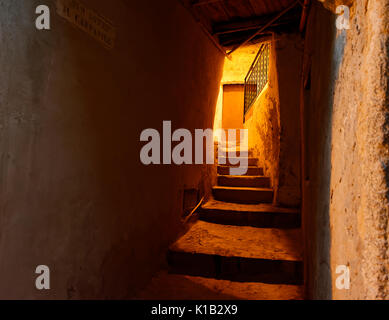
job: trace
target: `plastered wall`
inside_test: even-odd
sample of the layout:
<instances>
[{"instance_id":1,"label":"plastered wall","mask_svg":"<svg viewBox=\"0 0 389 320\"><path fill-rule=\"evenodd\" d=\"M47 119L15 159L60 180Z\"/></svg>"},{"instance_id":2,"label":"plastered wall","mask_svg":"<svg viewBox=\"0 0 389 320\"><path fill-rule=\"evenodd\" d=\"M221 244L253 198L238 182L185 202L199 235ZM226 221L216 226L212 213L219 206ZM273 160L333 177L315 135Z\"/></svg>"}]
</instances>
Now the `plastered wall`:
<instances>
[{"instance_id":1,"label":"plastered wall","mask_svg":"<svg viewBox=\"0 0 389 320\"><path fill-rule=\"evenodd\" d=\"M278 86L278 78L276 68L276 54L275 45L270 46L269 71L269 79L268 83L246 114L244 126L248 131L249 137L249 148L253 150L254 154L259 160L258 165L264 168L265 175L270 177L272 185L275 190L275 194L278 195L279 169L280 135L280 108Z\"/></svg>"},{"instance_id":2,"label":"plastered wall","mask_svg":"<svg viewBox=\"0 0 389 320\"><path fill-rule=\"evenodd\" d=\"M260 46L259 42L255 44L252 44L241 47L231 54L230 59L226 58L223 70L223 74L222 81L223 84L234 83L244 83L245 78L256 55Z\"/></svg>"},{"instance_id":3,"label":"plastered wall","mask_svg":"<svg viewBox=\"0 0 389 320\"><path fill-rule=\"evenodd\" d=\"M275 197L274 202L280 205L291 207L299 207L301 200L300 190L299 117L299 80L302 49L301 40L298 35L283 35L274 37L271 42L270 57L269 82L247 113L244 127L249 130L249 146L254 149L260 163L265 169L266 175L270 176L275 190Z\"/></svg>"},{"instance_id":4,"label":"plastered wall","mask_svg":"<svg viewBox=\"0 0 389 320\"><path fill-rule=\"evenodd\" d=\"M277 202L281 205L293 207L299 207L301 203L300 184L300 141L299 134L300 130L299 111L299 101L300 73L302 58L302 43L300 35L296 34L287 34L276 39L275 43L276 53L276 60L278 76L278 86L280 106L280 140L279 173L279 186Z\"/></svg>"},{"instance_id":5,"label":"plastered wall","mask_svg":"<svg viewBox=\"0 0 389 320\"><path fill-rule=\"evenodd\" d=\"M213 45L178 1L123 1L83 0L84 4L112 20L118 32L114 50L107 50L92 38L56 15L54 1L0 0L0 7L0 158L0 298L17 299L127 298L132 296L164 262L164 253L167 246L176 236L181 225L182 195L184 188L198 188L205 194L211 183L212 169L204 166L145 166L140 163L139 152L144 143L139 142L140 132L148 127L162 131L162 120L172 120L172 128L212 128L224 57ZM35 30L35 7L41 3L51 7L51 31ZM49 266L51 273L51 289L46 291L35 290L35 267L42 264Z\"/></svg>"},{"instance_id":6,"label":"plastered wall","mask_svg":"<svg viewBox=\"0 0 389 320\"><path fill-rule=\"evenodd\" d=\"M216 114L214 123L215 139L220 139L217 129L230 127L231 128L243 128L243 106L244 102L241 91L234 96L232 100L226 102L230 106L227 106L226 110L223 110L224 98L223 88L225 84L227 88L233 88L237 89L239 85L242 85L253 61L259 49L260 44L251 44L240 48L231 54L229 58L226 57L224 62L223 73L216 110ZM235 99L242 99L236 103L235 103ZM223 126L223 116L226 120ZM244 90L245 89L235 90L235 92ZM235 108L230 112L229 108Z\"/></svg>"}]
</instances>

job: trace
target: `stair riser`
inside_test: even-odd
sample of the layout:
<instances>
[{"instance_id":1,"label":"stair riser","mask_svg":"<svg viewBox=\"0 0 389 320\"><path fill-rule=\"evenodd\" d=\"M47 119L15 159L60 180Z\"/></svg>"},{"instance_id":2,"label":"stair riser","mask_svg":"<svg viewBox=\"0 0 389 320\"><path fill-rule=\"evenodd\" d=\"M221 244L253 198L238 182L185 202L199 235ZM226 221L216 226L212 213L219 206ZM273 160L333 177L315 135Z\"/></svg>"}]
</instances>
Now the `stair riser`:
<instances>
[{"instance_id":1,"label":"stair riser","mask_svg":"<svg viewBox=\"0 0 389 320\"><path fill-rule=\"evenodd\" d=\"M244 175L249 176L262 176L263 174L263 168L255 167L249 167ZM224 166L218 166L217 169L217 173L220 175L229 175L231 174L230 169L232 167Z\"/></svg>"},{"instance_id":2,"label":"stair riser","mask_svg":"<svg viewBox=\"0 0 389 320\"><path fill-rule=\"evenodd\" d=\"M227 257L215 255L197 254L182 252L169 251L167 256L169 265L169 270L171 273L184 274L196 276L212 277L218 279L224 279L234 281L243 281L288 284L302 284L303 280L303 265L301 261L286 261L259 259L255 259L236 257Z\"/></svg>"},{"instance_id":3,"label":"stair riser","mask_svg":"<svg viewBox=\"0 0 389 320\"><path fill-rule=\"evenodd\" d=\"M247 157L252 158L253 156L253 152L250 150L242 151L242 152L238 149L237 151L233 152L232 153L233 149L229 152L223 148L222 147L222 152L220 155L220 156L231 157ZM219 150L217 147L214 152L215 156L219 157Z\"/></svg>"},{"instance_id":4,"label":"stair riser","mask_svg":"<svg viewBox=\"0 0 389 320\"><path fill-rule=\"evenodd\" d=\"M215 199L221 201L248 204L269 203L273 203L273 191L261 190L262 191L254 190L243 190L217 189L213 188L213 194Z\"/></svg>"},{"instance_id":5,"label":"stair riser","mask_svg":"<svg viewBox=\"0 0 389 320\"><path fill-rule=\"evenodd\" d=\"M235 147L239 148L240 146L240 141L235 141L237 142L233 141L228 142L224 141L226 142L218 142L213 144L217 147L225 148L227 147L231 148L234 147L235 149Z\"/></svg>"},{"instance_id":6,"label":"stair riser","mask_svg":"<svg viewBox=\"0 0 389 320\"><path fill-rule=\"evenodd\" d=\"M297 213L286 213L264 212L232 212L224 210L206 209L201 207L200 212L200 220L218 224L242 226L248 226L260 228L283 228L281 229L297 228L301 228L301 216Z\"/></svg>"},{"instance_id":7,"label":"stair riser","mask_svg":"<svg viewBox=\"0 0 389 320\"><path fill-rule=\"evenodd\" d=\"M240 163L243 163L243 159L236 157L228 157L230 158L220 157L222 158L218 158L218 164L222 165L235 166L239 166ZM248 158L246 157L245 161L248 161L245 163L249 166L257 166L258 162L258 159L256 158ZM239 162L240 161L242 162Z\"/></svg>"},{"instance_id":8,"label":"stair riser","mask_svg":"<svg viewBox=\"0 0 389 320\"><path fill-rule=\"evenodd\" d=\"M250 176L244 177L224 176L220 176L217 178L218 184L219 186L238 187L249 187L266 188L270 188L270 178L266 177L248 177Z\"/></svg>"}]
</instances>

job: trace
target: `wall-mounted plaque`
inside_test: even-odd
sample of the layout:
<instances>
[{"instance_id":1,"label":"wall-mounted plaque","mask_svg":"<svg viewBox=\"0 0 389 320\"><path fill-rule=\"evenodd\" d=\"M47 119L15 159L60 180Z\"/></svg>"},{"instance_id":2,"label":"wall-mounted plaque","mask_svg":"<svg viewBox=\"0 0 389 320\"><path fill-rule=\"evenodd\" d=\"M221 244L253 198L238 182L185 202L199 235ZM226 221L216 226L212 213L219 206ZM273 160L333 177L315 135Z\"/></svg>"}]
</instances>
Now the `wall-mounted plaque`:
<instances>
[{"instance_id":1,"label":"wall-mounted plaque","mask_svg":"<svg viewBox=\"0 0 389 320\"><path fill-rule=\"evenodd\" d=\"M111 21L92 9L85 7L79 0L57 0L57 13L62 17L85 32L104 45L107 49L112 49L114 46L116 35L116 30Z\"/></svg>"}]
</instances>

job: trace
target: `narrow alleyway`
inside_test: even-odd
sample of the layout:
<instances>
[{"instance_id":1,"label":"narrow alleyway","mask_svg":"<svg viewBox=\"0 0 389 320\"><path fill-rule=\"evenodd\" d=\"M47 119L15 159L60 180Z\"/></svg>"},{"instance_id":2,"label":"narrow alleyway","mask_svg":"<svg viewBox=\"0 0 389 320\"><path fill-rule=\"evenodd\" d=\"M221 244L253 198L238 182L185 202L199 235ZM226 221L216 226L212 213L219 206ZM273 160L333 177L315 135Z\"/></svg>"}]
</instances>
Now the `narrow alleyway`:
<instances>
[{"instance_id":1,"label":"narrow alleyway","mask_svg":"<svg viewBox=\"0 0 389 320\"><path fill-rule=\"evenodd\" d=\"M165 305L185 306L185 299L212 300L389 300L389 0L64 0L22 1L0 0L1 81L0 91L0 300L125 300L139 299L168 300ZM165 303L137 302L124 305L135 319L162 318L144 307ZM249 148L242 164L240 143L219 146L239 153L224 155L215 143L237 137ZM247 173L237 176L233 166L247 166ZM135 315L133 306L139 305L145 317ZM236 317L245 318L242 308ZM262 305L243 302L236 305Z\"/></svg>"},{"instance_id":2,"label":"narrow alleyway","mask_svg":"<svg viewBox=\"0 0 389 320\"><path fill-rule=\"evenodd\" d=\"M273 206L273 191L270 187L270 178L263 176L263 168L257 167L258 159L253 157L249 150L248 161L249 166L245 176L229 176L230 162L217 166L218 178L218 185L213 187L213 198L202 206L199 213L199 219L194 222L189 231L171 246L168 253L169 273L162 273L152 280L151 285L142 292L139 298L194 299L301 299L303 295L302 285L303 281L303 268L301 248L300 219L300 211ZM239 146L227 150L240 152Z\"/></svg>"}]
</instances>

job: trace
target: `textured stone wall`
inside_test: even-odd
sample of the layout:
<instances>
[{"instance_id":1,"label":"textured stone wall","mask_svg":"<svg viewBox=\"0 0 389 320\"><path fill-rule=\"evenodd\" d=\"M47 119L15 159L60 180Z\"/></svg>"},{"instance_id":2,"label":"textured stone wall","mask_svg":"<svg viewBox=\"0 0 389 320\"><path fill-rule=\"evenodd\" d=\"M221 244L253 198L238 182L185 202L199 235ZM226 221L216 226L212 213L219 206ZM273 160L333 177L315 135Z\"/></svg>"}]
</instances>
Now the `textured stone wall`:
<instances>
[{"instance_id":1,"label":"textured stone wall","mask_svg":"<svg viewBox=\"0 0 389 320\"><path fill-rule=\"evenodd\" d=\"M355 299L389 299L388 282L388 220L389 214L388 191L388 175L387 171L389 158L387 133L388 129L388 26L389 0L362 0L353 2L351 9L351 29L339 31L335 27L335 16L315 1L308 24L305 60L312 59L311 87L305 91L308 124L307 139L307 175L304 180L308 191L304 213L308 275L308 294L312 298ZM350 269L351 282L349 290L340 290L334 285L337 277L336 270L337 265L347 265Z\"/></svg>"}]
</instances>

